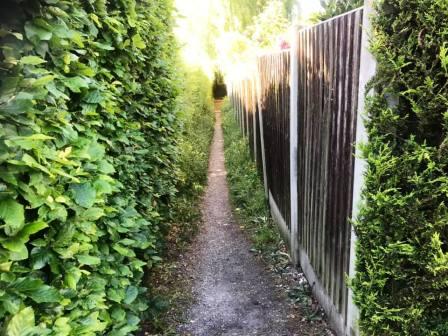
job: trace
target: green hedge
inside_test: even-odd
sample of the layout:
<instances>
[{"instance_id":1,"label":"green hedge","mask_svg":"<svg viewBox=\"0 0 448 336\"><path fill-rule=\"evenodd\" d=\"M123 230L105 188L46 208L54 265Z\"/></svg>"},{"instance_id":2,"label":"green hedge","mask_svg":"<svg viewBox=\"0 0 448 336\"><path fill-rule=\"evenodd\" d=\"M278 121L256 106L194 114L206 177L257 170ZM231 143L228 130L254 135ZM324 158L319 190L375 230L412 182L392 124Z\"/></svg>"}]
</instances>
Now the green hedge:
<instances>
[{"instance_id":1,"label":"green hedge","mask_svg":"<svg viewBox=\"0 0 448 336\"><path fill-rule=\"evenodd\" d=\"M225 150L225 164L227 172L227 178L232 204L235 212L238 216L239 223L244 230L249 234L255 248L268 258L275 259L277 253L281 245L282 240L276 227L273 223L269 212L269 208L266 200L263 182L256 165L252 159L250 153L248 139L243 136L235 118L235 112L232 107L228 98L225 98L222 110L224 142Z\"/></svg>"},{"instance_id":2,"label":"green hedge","mask_svg":"<svg viewBox=\"0 0 448 336\"><path fill-rule=\"evenodd\" d=\"M174 136L177 128L172 66L173 42L171 31L171 0L91 0L79 1L57 0L7 0L1 2L0 113L0 319L4 335L127 335L138 328L139 317L147 308L141 281L145 268L160 259L156 254L161 225L170 215L169 201L174 194L177 180L173 163L176 152Z\"/></svg>"},{"instance_id":3,"label":"green hedge","mask_svg":"<svg viewBox=\"0 0 448 336\"><path fill-rule=\"evenodd\" d=\"M323 11L318 13L312 17L312 21L318 22L323 21L357 8L363 6L365 0L323 0L321 2L323 6Z\"/></svg>"},{"instance_id":4,"label":"green hedge","mask_svg":"<svg viewBox=\"0 0 448 336\"><path fill-rule=\"evenodd\" d=\"M383 0L375 2L377 13L373 18L373 38L371 48L378 63L377 73L372 84L376 94L368 102L368 115L367 126L369 142L363 149L368 166L363 197L364 202L356 228L359 238L357 252L358 257L356 278L353 283L356 301L360 308L360 325L363 335L373 336L378 335L448 335L448 113L448 0Z\"/></svg>"},{"instance_id":5,"label":"green hedge","mask_svg":"<svg viewBox=\"0 0 448 336\"><path fill-rule=\"evenodd\" d=\"M207 177L209 150L210 144L213 136L214 124L214 112L212 92L212 83L209 77L198 67L184 65L178 73L182 74L181 90L178 101L179 115L182 132L179 138L178 144L179 150L178 164L180 172L179 175L179 183L177 187L181 195L186 197L202 195L203 186L207 183Z\"/></svg>"}]
</instances>

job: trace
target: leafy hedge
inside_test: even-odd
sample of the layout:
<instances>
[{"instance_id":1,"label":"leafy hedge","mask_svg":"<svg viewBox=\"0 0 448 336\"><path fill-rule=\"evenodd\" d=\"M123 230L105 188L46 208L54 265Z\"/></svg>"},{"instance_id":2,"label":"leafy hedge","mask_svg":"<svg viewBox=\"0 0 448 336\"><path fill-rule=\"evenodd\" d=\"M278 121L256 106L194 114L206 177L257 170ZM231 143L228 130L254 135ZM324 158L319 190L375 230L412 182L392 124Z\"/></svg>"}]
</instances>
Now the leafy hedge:
<instances>
[{"instance_id":1,"label":"leafy hedge","mask_svg":"<svg viewBox=\"0 0 448 336\"><path fill-rule=\"evenodd\" d=\"M174 194L177 181L173 163L176 152L174 136L177 128L172 66L173 42L171 31L171 0L91 0L79 1L57 0L5 0L0 5L1 19L0 34L2 53L0 60L0 318L4 335L127 335L138 328L140 314L147 309L144 296L145 289L140 286L144 268L160 259L156 254L161 223L170 216L169 200Z\"/></svg>"},{"instance_id":2,"label":"leafy hedge","mask_svg":"<svg viewBox=\"0 0 448 336\"><path fill-rule=\"evenodd\" d=\"M323 11L318 13L312 17L312 21L318 22L323 21L357 8L363 6L365 0L320 0L323 7Z\"/></svg>"},{"instance_id":3,"label":"leafy hedge","mask_svg":"<svg viewBox=\"0 0 448 336\"><path fill-rule=\"evenodd\" d=\"M179 150L178 164L179 168L179 182L177 188L180 192L180 194L186 197L195 196L202 193L203 187L207 181L208 160L210 144L213 136L214 126L214 120L212 90L212 83L209 77L200 68L184 65L179 72L182 76L181 92L178 100L179 116L182 132L179 138L178 144Z\"/></svg>"},{"instance_id":4,"label":"leafy hedge","mask_svg":"<svg viewBox=\"0 0 448 336\"><path fill-rule=\"evenodd\" d=\"M223 99L227 94L227 90L223 74L219 71L215 71L212 89L213 91L213 97L216 99Z\"/></svg>"},{"instance_id":5,"label":"leafy hedge","mask_svg":"<svg viewBox=\"0 0 448 336\"><path fill-rule=\"evenodd\" d=\"M249 233L256 249L260 251L265 255L273 259L282 245L282 240L278 230L271 218L265 195L264 186L256 165L252 159L250 153L248 139L242 135L241 130L235 119L235 112L232 107L228 98L226 98L222 108L223 128L225 152L225 164L227 172L227 178L232 204L239 218L239 223L244 230Z\"/></svg>"},{"instance_id":6,"label":"leafy hedge","mask_svg":"<svg viewBox=\"0 0 448 336\"><path fill-rule=\"evenodd\" d=\"M171 202L173 211L168 230L163 240L165 247L161 250L162 262L156 265L145 280L148 285L151 308L144 316L143 330L151 335L176 335L176 326L183 322L183 304L191 299L189 291L185 291L184 280L174 278L179 276L179 270L175 267L179 260L179 256L184 254L197 234L201 223L201 209L200 205L207 180L209 152L214 128L214 118L211 81L200 67L184 64L180 64L176 71L178 77L180 81L180 88L177 101L178 117L180 128L177 138L178 155L176 160L177 192L176 196Z\"/></svg>"},{"instance_id":7,"label":"leafy hedge","mask_svg":"<svg viewBox=\"0 0 448 336\"><path fill-rule=\"evenodd\" d=\"M360 214L359 221L355 224L359 239L357 251L357 274L354 284L355 297L361 313L360 324L363 335L448 335L448 84L448 2L444 0L383 0L375 2L377 13L373 18L373 38L371 49L378 62L377 74L372 84L376 94L369 100L367 127L370 142L363 148L368 165L366 176L366 185L363 195L364 204Z\"/></svg>"}]
</instances>

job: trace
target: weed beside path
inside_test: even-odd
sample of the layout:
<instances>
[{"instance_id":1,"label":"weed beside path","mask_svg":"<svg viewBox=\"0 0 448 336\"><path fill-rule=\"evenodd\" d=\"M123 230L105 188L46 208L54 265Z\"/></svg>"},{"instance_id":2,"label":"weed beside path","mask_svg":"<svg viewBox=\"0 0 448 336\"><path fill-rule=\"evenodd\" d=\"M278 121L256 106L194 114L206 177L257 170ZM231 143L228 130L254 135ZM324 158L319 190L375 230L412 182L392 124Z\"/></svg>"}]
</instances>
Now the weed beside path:
<instances>
[{"instance_id":1,"label":"weed beside path","mask_svg":"<svg viewBox=\"0 0 448 336\"><path fill-rule=\"evenodd\" d=\"M324 313L311 294L311 289L302 272L292 266L286 247L270 215L265 196L264 187L256 167L250 156L247 139L243 137L228 104L224 104L223 113L223 123L225 147L225 157L231 200L235 215L240 226L250 239L253 246L251 250L255 256L260 258L274 276L275 286L288 296L287 305L291 329L302 335L333 335L326 325Z\"/></svg>"}]
</instances>

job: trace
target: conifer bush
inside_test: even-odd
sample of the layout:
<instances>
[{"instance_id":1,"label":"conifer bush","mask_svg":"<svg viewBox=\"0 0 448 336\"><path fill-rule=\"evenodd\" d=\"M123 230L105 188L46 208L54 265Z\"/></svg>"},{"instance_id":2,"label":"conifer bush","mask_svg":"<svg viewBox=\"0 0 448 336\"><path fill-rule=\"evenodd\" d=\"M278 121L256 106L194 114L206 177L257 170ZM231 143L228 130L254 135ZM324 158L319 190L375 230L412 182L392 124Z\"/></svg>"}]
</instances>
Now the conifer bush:
<instances>
[{"instance_id":1,"label":"conifer bush","mask_svg":"<svg viewBox=\"0 0 448 336\"><path fill-rule=\"evenodd\" d=\"M318 13L312 17L312 21L316 22L327 20L338 15L340 15L360 7L364 5L364 0L321 0L321 4L323 8L323 11Z\"/></svg>"},{"instance_id":2,"label":"conifer bush","mask_svg":"<svg viewBox=\"0 0 448 336\"><path fill-rule=\"evenodd\" d=\"M213 87L212 86L213 93L213 97L216 99L223 99L227 94L227 90L223 75L220 71L216 71L214 76Z\"/></svg>"},{"instance_id":3,"label":"conifer bush","mask_svg":"<svg viewBox=\"0 0 448 336\"><path fill-rule=\"evenodd\" d=\"M174 164L176 153L175 135L177 128L172 60L175 53L171 28L171 0L91 0L79 1L57 0L3 0L0 5L0 268L0 322L3 335L128 335L137 330L141 313L148 308L141 283L144 269L159 260L157 254L161 223L171 216L170 201L174 194L177 181Z\"/></svg>"},{"instance_id":4,"label":"conifer bush","mask_svg":"<svg viewBox=\"0 0 448 336\"><path fill-rule=\"evenodd\" d=\"M448 101L448 0L380 0L375 3L376 13L373 17L373 33L371 47L378 64L377 73L371 84L374 90L374 96L368 100L367 128L369 141L362 149L368 165L361 214L355 226L359 239L357 249L357 273L353 283L356 302L360 309L360 326L363 335L373 336L412 335L448 336Z\"/></svg>"}]
</instances>

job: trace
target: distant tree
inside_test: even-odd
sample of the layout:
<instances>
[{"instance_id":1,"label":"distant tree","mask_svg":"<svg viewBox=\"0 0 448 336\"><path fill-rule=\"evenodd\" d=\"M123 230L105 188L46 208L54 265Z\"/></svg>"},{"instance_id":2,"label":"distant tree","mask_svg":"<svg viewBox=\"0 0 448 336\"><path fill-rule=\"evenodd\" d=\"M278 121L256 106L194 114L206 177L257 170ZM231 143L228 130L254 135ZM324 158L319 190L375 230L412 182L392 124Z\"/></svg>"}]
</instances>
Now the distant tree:
<instances>
[{"instance_id":1,"label":"distant tree","mask_svg":"<svg viewBox=\"0 0 448 336\"><path fill-rule=\"evenodd\" d=\"M284 0L282 1L285 9L287 18L291 21L292 20L292 16L294 5L298 4L297 3L297 0Z\"/></svg>"},{"instance_id":2,"label":"distant tree","mask_svg":"<svg viewBox=\"0 0 448 336\"><path fill-rule=\"evenodd\" d=\"M246 28L252 24L253 18L260 14L265 6L270 0L222 0L223 4L226 6L227 12L227 20L228 30L243 32Z\"/></svg>"},{"instance_id":3,"label":"distant tree","mask_svg":"<svg viewBox=\"0 0 448 336\"><path fill-rule=\"evenodd\" d=\"M279 43L279 37L286 32L290 24L290 23L284 1L280 0L271 0L259 15L254 18L253 26L248 27L247 32L253 41L261 48L269 48Z\"/></svg>"},{"instance_id":4,"label":"distant tree","mask_svg":"<svg viewBox=\"0 0 448 336\"><path fill-rule=\"evenodd\" d=\"M313 21L323 21L335 16L339 15L351 10L359 7L363 5L364 0L321 0L321 4L324 9L324 11L315 15L315 17L313 17Z\"/></svg>"},{"instance_id":5,"label":"distant tree","mask_svg":"<svg viewBox=\"0 0 448 336\"><path fill-rule=\"evenodd\" d=\"M246 31L250 27L254 25L254 19L263 13L271 3L280 3L282 8L283 8L282 17L286 17L290 20L293 7L297 0L221 0L227 12L226 14L227 28L228 31L238 31L242 33Z\"/></svg>"},{"instance_id":6,"label":"distant tree","mask_svg":"<svg viewBox=\"0 0 448 336\"><path fill-rule=\"evenodd\" d=\"M216 99L220 99L224 98L227 94L226 84L225 83L224 76L221 71L217 70L219 71L215 71L214 77L212 90L213 92L213 97Z\"/></svg>"}]
</instances>

